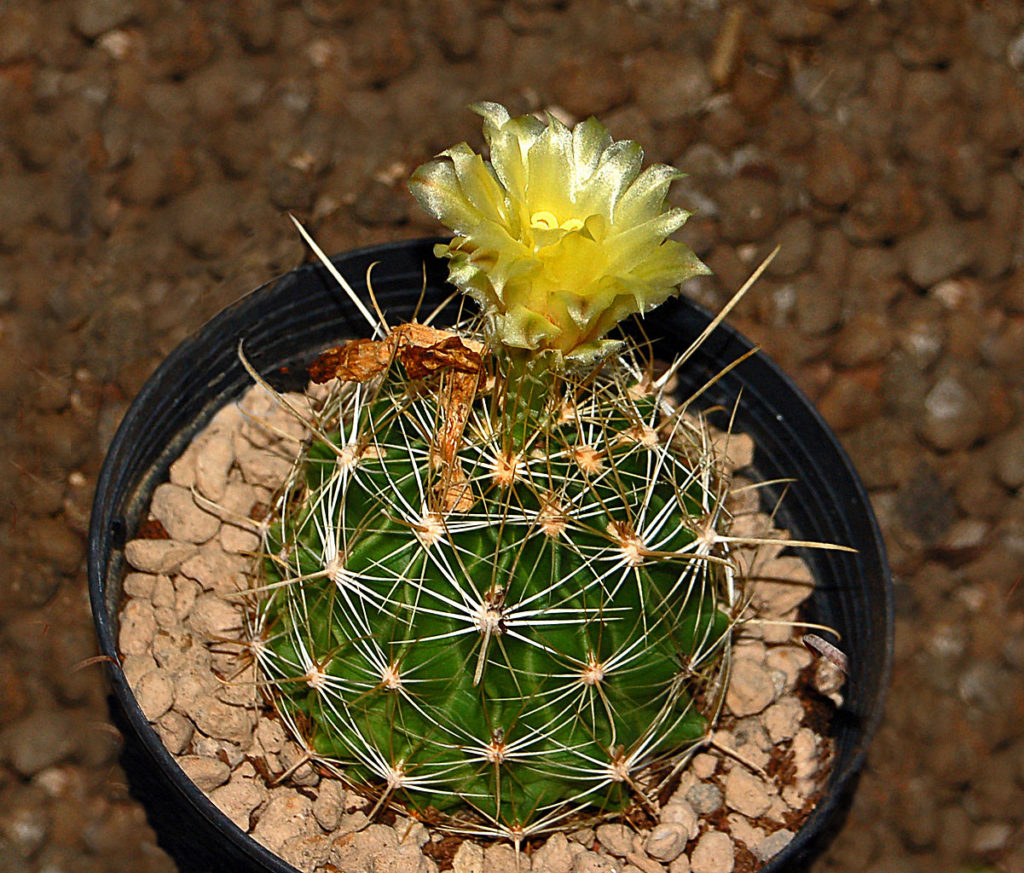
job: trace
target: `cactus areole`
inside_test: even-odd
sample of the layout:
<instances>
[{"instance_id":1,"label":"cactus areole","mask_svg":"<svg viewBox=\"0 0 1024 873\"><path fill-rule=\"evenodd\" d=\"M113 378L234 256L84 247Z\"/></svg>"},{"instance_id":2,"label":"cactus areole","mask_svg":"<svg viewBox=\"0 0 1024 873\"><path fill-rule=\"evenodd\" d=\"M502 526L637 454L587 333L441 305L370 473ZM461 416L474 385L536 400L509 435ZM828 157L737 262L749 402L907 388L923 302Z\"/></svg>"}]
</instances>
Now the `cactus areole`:
<instances>
[{"instance_id":1,"label":"cactus areole","mask_svg":"<svg viewBox=\"0 0 1024 873\"><path fill-rule=\"evenodd\" d=\"M480 304L480 314L449 331L418 323L380 327L373 339L355 340L322 356L310 372L328 385L310 428L313 437L274 503L265 533L251 630L262 679L280 715L313 755L382 803L395 802L459 829L518 838L557 826L576 814L612 815L651 800L706 737L720 697L736 595L727 541L726 476L701 416L671 403L666 379L655 379L640 349L606 336L625 316L645 313L705 268L685 246L666 237L682 225L687 213L663 206L668 185L680 174L663 165L641 169L642 152L634 142L616 142L594 118L569 129L556 119L511 118L503 106L479 104L490 160L459 144L417 170L409 183L415 197L456 235L434 253L449 259L450 281Z\"/></svg>"}]
</instances>

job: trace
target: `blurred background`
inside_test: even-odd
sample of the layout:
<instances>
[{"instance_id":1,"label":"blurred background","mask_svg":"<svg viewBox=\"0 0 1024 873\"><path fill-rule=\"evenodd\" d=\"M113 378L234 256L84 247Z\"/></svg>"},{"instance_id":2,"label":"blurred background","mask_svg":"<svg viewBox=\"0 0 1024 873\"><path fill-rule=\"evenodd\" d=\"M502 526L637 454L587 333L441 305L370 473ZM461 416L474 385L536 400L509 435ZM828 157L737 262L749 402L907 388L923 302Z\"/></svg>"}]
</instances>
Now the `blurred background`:
<instances>
[{"instance_id":1,"label":"blurred background","mask_svg":"<svg viewBox=\"0 0 1024 873\"><path fill-rule=\"evenodd\" d=\"M479 119L465 108L478 99L498 100L517 112L548 110L568 122L596 114L619 136L639 140L651 161L670 162L690 173L669 197L696 212L681 235L716 272L690 289L704 304L719 305L777 243L782 252L732 321L792 373L836 430L862 473L884 528L896 579L897 630L894 679L885 719L846 823L813 869L820 872L1024 871L1024 184L1024 8L1018 0L353 0L245 0L199 3L171 0L0 0L0 710L0 870L174 873L121 773L101 669L86 660L96 653L86 594L84 544L91 495L106 446L132 397L164 355L220 308L308 257L286 214L299 216L327 252L441 230L412 201L403 181L417 164L461 138L480 148Z\"/></svg>"}]
</instances>

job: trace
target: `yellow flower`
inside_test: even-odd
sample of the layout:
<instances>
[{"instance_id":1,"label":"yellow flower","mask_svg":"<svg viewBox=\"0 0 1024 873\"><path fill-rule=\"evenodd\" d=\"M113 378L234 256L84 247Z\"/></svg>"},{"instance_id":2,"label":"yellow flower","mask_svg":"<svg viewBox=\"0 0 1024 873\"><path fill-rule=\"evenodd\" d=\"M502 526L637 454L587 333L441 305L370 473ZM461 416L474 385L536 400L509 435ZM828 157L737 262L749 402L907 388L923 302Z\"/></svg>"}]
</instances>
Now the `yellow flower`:
<instances>
[{"instance_id":1,"label":"yellow flower","mask_svg":"<svg viewBox=\"0 0 1024 873\"><path fill-rule=\"evenodd\" d=\"M492 337L503 346L532 350L555 350L574 362L596 361L618 344L601 339L624 317L649 310L677 292L680 281L708 270L684 244L666 238L682 226L689 214L684 210L663 208L669 184L683 174L661 163L641 170L643 151L633 140L614 141L605 126L592 117L571 129L551 116L546 124L530 115L511 118L506 108L494 103L481 103L471 107L484 118L483 132L491 154L488 162L462 142L415 170L408 185L417 200L456 234L450 244L437 246L434 253L449 258L450 281L481 303Z\"/></svg>"}]
</instances>

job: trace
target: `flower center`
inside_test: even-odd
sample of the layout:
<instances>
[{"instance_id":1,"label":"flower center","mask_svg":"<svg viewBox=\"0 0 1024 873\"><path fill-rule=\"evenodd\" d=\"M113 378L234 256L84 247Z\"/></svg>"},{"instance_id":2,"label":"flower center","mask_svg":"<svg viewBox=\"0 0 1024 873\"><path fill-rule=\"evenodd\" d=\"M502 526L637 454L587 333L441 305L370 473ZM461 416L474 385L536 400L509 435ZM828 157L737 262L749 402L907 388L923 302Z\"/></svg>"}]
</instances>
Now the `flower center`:
<instances>
[{"instance_id":1,"label":"flower center","mask_svg":"<svg viewBox=\"0 0 1024 873\"><path fill-rule=\"evenodd\" d=\"M555 215L549 211L541 210L532 214L530 221L531 227L544 230L551 230L559 228L568 231L575 231L584 228L584 222L578 218L570 218L560 223Z\"/></svg>"}]
</instances>

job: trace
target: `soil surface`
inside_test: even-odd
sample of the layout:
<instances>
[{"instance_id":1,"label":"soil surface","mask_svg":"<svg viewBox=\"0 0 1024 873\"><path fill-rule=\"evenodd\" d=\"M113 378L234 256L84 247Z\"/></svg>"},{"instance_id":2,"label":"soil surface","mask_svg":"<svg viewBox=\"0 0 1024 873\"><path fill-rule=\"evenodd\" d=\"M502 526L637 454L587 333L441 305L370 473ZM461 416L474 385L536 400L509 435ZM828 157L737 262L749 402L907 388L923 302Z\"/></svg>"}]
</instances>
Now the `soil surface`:
<instances>
[{"instance_id":1,"label":"soil surface","mask_svg":"<svg viewBox=\"0 0 1024 873\"><path fill-rule=\"evenodd\" d=\"M520 0L468 3L443 0L163 3L152 0L22 0L0 4L0 446L5 466L0 486L0 870L184 872L195 869L164 835L159 843L122 770L88 610L83 549L90 502L103 453L128 403L166 352L220 308L307 257L285 213L301 217L326 251L439 231L410 198L402 181L418 163L461 138L479 147L479 120L464 107L479 98L501 101L515 111L549 109L569 119L597 113L618 136L639 139L651 160L671 162L690 173L669 198L696 211L682 234L716 273L691 289L704 303L721 303L776 243L783 251L732 320L796 377L841 437L869 487L889 545L898 592L895 669L887 713L845 824L811 869L820 872L1024 871L1024 161L1024 7L1016 0Z\"/></svg>"}]
</instances>

